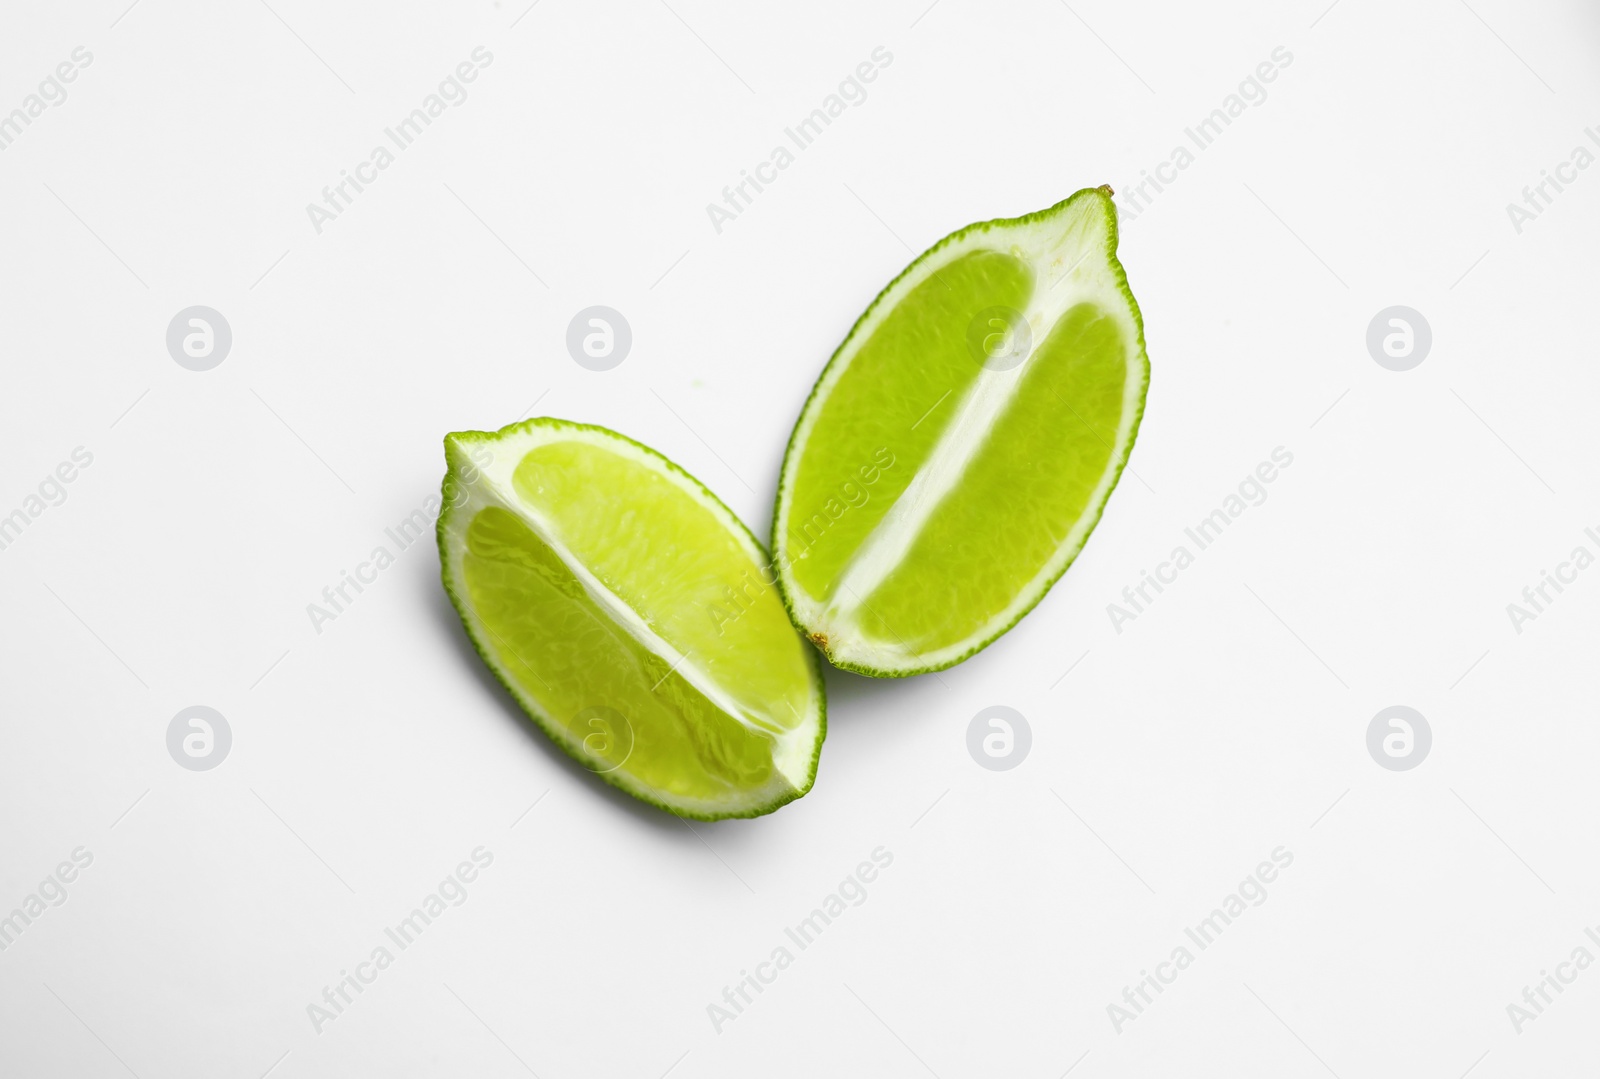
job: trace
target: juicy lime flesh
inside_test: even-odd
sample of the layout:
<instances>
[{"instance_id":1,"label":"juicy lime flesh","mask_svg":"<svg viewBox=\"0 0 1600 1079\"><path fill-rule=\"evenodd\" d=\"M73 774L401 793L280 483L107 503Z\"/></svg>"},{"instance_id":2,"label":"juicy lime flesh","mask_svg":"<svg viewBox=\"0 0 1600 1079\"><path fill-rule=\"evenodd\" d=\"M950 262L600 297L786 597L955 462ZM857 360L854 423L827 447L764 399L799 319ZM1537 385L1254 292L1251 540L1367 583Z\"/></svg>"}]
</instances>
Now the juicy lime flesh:
<instances>
[{"instance_id":1,"label":"juicy lime flesh","mask_svg":"<svg viewBox=\"0 0 1600 1079\"><path fill-rule=\"evenodd\" d=\"M1026 262L996 250L978 250L958 257L912 289L882 321L835 384L822 407L794 481L785 539L793 580L808 593L823 599L850 559L906 489L955 414L955 406L983 369L966 342L975 315L991 306L1024 310L1035 285L1033 271Z\"/></svg>"},{"instance_id":2,"label":"juicy lime flesh","mask_svg":"<svg viewBox=\"0 0 1600 1079\"><path fill-rule=\"evenodd\" d=\"M528 451L515 470L512 481L521 500L538 508L557 542L665 641L739 706L741 715L755 727L779 733L797 727L808 706L811 687L804 642L796 635L779 598L770 568L755 562L733 534L707 507L686 496L670 478L630 457L578 442L554 441Z\"/></svg>"},{"instance_id":3,"label":"juicy lime flesh","mask_svg":"<svg viewBox=\"0 0 1600 1079\"><path fill-rule=\"evenodd\" d=\"M595 771L623 770L651 789L682 798L713 800L766 785L772 771L772 736L745 726L713 704L666 661L650 651L592 599L582 583L551 547L511 511L492 506L479 511L468 525L463 572L469 600L488 633L483 645L493 653L500 670L542 706L550 721L567 729L583 746Z\"/></svg>"},{"instance_id":4,"label":"juicy lime flesh","mask_svg":"<svg viewBox=\"0 0 1600 1079\"><path fill-rule=\"evenodd\" d=\"M773 534L781 586L795 622L839 667L875 676L898 677L946 669L990 645L1032 609L1072 563L1096 525L1137 438L1149 376L1140 312L1117 256L1117 217L1109 188L1087 188L1036 214L973 224L930 248L884 290L836 351L804 408L786 453ZM892 468L862 470L875 453L893 457Z\"/></svg>"},{"instance_id":5,"label":"juicy lime flesh","mask_svg":"<svg viewBox=\"0 0 1600 1079\"><path fill-rule=\"evenodd\" d=\"M1023 381L964 469L961 481L936 508L895 569L863 601L860 622L864 633L927 652L964 640L1002 611L1053 557L1088 507L1107 469L1123 412L1128 343L1118 322L1092 303L1079 303L1063 314L1024 366L1013 372Z\"/></svg>"}]
</instances>

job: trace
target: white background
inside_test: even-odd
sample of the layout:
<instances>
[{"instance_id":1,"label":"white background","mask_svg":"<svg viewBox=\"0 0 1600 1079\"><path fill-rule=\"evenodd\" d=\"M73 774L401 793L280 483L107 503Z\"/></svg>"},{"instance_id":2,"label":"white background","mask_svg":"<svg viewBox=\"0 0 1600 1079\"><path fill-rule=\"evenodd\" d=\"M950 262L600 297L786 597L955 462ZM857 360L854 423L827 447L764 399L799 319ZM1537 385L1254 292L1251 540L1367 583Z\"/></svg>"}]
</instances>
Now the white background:
<instances>
[{"instance_id":1,"label":"white background","mask_svg":"<svg viewBox=\"0 0 1600 1079\"><path fill-rule=\"evenodd\" d=\"M80 44L94 61L0 157L1 516L81 446L94 461L0 556L0 915L20 903L78 846L94 861L0 956L0 1072L8 1076L810 1076L1518 1076L1592 1073L1600 972L1586 972L1519 1034L1506 1009L1600 925L1594 834L1600 569L1586 572L1518 634L1505 609L1598 526L1593 328L1600 167L1586 171L1518 234L1505 211L1597 125L1599 13L1579 0L1118 5L1105 0L773 5L647 0L446 5L170 0L62 5L12 0L0 15L0 111L10 111ZM979 657L941 675L881 683L829 671L829 731L814 792L766 819L691 827L606 789L529 729L471 652L442 592L432 543L415 545L319 634L306 608L439 487L442 435L547 414L610 425L694 471L764 537L781 453L808 387L855 317L916 252L969 221L1038 210L1087 185L1135 183L1280 45L1293 63L1124 233L1120 254L1145 316L1153 382L1131 467L1074 569L1020 626ZM319 1034L306 1010L478 845L495 857L468 894ZM719 236L704 210L880 45L894 56L876 83ZM1280 445L1294 465L1143 614L1116 633L1105 610ZM305 211L480 44L494 60L453 107L319 235ZM895 857L867 894L719 1034L706 1010L879 845ZM1280 844L1294 864L1142 1014L1117 1032L1106 1010ZM567 322L593 303L622 311L635 340L621 367L595 374L567 356ZM967 755L967 722L996 703L1028 717L1034 748L1020 768L991 773ZM1368 720L1393 703L1426 715L1434 748L1414 771L1381 769L1365 748ZM167 355L167 322L196 303L222 312L235 340L222 365L196 374ZM214 771L180 769L165 747L169 720L194 703L225 714L234 745ZM1427 317L1434 346L1416 370L1385 371L1364 343L1373 314L1400 303Z\"/></svg>"}]
</instances>

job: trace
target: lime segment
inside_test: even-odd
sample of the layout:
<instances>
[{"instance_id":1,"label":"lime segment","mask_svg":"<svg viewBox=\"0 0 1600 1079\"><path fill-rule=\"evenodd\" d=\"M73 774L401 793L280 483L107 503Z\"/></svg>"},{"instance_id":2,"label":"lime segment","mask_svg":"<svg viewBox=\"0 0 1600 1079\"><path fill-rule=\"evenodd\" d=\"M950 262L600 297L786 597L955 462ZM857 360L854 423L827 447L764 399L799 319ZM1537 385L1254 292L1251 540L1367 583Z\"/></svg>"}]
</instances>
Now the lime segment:
<instances>
[{"instance_id":1,"label":"lime segment","mask_svg":"<svg viewBox=\"0 0 1600 1079\"><path fill-rule=\"evenodd\" d=\"M685 495L671 477L628 456L569 440L536 447L524 456L513 474L514 488L525 503L540 506L554 537L624 605L642 616L649 629L723 690L748 721L770 731L786 731L798 726L812 692L808 680L797 678L797 639L773 588L771 570L748 559L744 541L707 507ZM596 497L596 492L627 492L626 500ZM671 535L672 543L649 542L648 536Z\"/></svg>"},{"instance_id":2,"label":"lime segment","mask_svg":"<svg viewBox=\"0 0 1600 1079\"><path fill-rule=\"evenodd\" d=\"M819 408L819 426L829 434L828 452L803 457L797 468L784 544L795 560L791 570L802 587L821 595L909 484L954 416L954 403L983 370L970 355L965 336L974 311L990 307L1023 308L1033 288L1030 266L1005 254L980 249L952 261L922 281L877 326ZM909 380L905 372L914 368L920 376Z\"/></svg>"},{"instance_id":3,"label":"lime segment","mask_svg":"<svg viewBox=\"0 0 1600 1079\"><path fill-rule=\"evenodd\" d=\"M1046 566L1075 529L1092 527L1088 511L1108 468L1121 409L1127 349L1117 322L1087 302L1062 315L1029 364L1017 393L968 462L960 484L938 505L887 578L863 598L863 609L902 636L907 646L924 655L962 643L1001 613ZM1077 435L1063 438L1063 426Z\"/></svg>"},{"instance_id":4,"label":"lime segment","mask_svg":"<svg viewBox=\"0 0 1600 1079\"><path fill-rule=\"evenodd\" d=\"M774 555L790 615L836 665L867 674L897 676L947 668L994 641L1036 604L1071 563L1093 530L1130 454L1141 418L1148 378L1141 317L1116 256L1116 217L1108 189L1088 189L1041 213L971 226L941 241L909 266L869 307L826 367L796 425L785 459L773 529ZM893 462L870 487L861 466L874 455Z\"/></svg>"},{"instance_id":5,"label":"lime segment","mask_svg":"<svg viewBox=\"0 0 1600 1079\"><path fill-rule=\"evenodd\" d=\"M439 537L445 585L480 655L536 724L565 750L608 782L674 813L705 819L764 814L810 789L824 730L823 695L815 658L787 620L760 547L726 507L688 475L652 451L606 430L541 418L491 434L466 432L450 435Z\"/></svg>"}]
</instances>

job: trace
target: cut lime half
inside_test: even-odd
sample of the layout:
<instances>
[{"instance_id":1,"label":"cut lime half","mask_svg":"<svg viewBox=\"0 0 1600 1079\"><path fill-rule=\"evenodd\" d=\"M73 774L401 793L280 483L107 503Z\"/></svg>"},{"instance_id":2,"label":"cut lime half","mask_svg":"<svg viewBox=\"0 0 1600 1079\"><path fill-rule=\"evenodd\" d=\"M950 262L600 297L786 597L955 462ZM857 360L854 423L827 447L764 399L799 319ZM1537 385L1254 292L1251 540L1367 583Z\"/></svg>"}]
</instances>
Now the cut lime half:
<instances>
[{"instance_id":1,"label":"cut lime half","mask_svg":"<svg viewBox=\"0 0 1600 1079\"><path fill-rule=\"evenodd\" d=\"M765 554L747 528L704 486L658 453L606 429L540 417L493 433L457 432L445 438L447 464L438 534L444 585L481 657L531 719L560 747L607 782L674 814L702 819L757 816L804 795L812 786L825 729L824 691L815 654L796 633L783 609Z\"/></svg>"},{"instance_id":2,"label":"cut lime half","mask_svg":"<svg viewBox=\"0 0 1600 1079\"><path fill-rule=\"evenodd\" d=\"M774 558L794 622L840 667L872 675L899 676L949 668L992 642L1038 603L1083 547L1128 459L1142 416L1148 377L1141 316L1116 255L1116 212L1108 189L1094 187L1036 214L972 225L942 240L912 263L866 310L827 365L800 416L786 451L773 527Z\"/></svg>"}]
</instances>

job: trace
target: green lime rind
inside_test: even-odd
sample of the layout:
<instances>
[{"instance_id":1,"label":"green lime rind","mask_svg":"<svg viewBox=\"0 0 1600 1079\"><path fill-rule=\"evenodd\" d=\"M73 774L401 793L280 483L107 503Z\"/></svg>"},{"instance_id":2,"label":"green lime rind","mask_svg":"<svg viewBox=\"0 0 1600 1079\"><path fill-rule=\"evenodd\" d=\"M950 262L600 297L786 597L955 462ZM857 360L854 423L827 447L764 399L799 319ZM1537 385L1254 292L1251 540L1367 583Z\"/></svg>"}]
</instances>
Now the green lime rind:
<instances>
[{"instance_id":1,"label":"green lime rind","mask_svg":"<svg viewBox=\"0 0 1600 1079\"><path fill-rule=\"evenodd\" d=\"M816 380L791 433L781 466L771 531L779 591L791 620L837 668L872 677L901 678L947 670L981 652L1017 625L1034 608L1069 569L1095 529L1131 455L1144 414L1150 374L1142 313L1116 253L1119 240L1118 218L1110 186L1086 188L1047 208L1017 217L978 222L952 232L917 257L886 285L857 319ZM822 403L821 391L847 354L853 358L857 335L900 283L949 248L977 234L1010 229L1046 221L1069 210L1084 199L1097 203L1105 232L1104 259L1134 325L1139 380L1136 404L1131 408L1131 432L1121 453L1107 464L1113 479L1099 499L1085 508L1079 519L1089 522L1076 549L1069 551L1057 570L1032 586L1032 593L1007 623L975 640L959 652L937 662L914 666L885 668L838 657L815 628L807 625L798 611L793 593L797 588L786 560L783 533L791 505L796 466L805 447L798 443L807 419Z\"/></svg>"},{"instance_id":2,"label":"green lime rind","mask_svg":"<svg viewBox=\"0 0 1600 1079\"><path fill-rule=\"evenodd\" d=\"M493 443L533 429L577 431L612 439L645 456L659 468L695 489L722 521L757 557L758 563L767 564L768 554L751 531L714 493L690 473L654 449L609 428L548 417L536 417L489 432L461 431L445 436L447 468L441 487L442 508L436 523L436 539L441 559L441 582L475 652L531 723L584 769L624 793L675 816L702 821L760 817L806 795L814 785L827 728L826 693L821 667L812 649L802 649L814 694L816 731L803 784L780 791L774 796L712 811L698 810L670 803L654 791L620 770L594 771L590 760L575 747L567 731L540 707L512 678L483 639L478 616L466 598L464 583L453 579L450 537L462 521L463 490L462 457L453 449L477 443Z\"/></svg>"}]
</instances>

